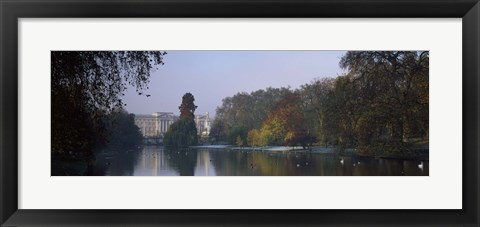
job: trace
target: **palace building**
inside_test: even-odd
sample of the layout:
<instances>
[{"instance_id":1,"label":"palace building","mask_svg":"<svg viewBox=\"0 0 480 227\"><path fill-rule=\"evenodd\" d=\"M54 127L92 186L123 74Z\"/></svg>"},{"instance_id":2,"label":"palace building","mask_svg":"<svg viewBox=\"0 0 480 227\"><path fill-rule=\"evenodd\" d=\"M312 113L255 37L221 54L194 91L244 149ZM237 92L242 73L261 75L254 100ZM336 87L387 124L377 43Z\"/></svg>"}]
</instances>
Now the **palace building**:
<instances>
[{"instance_id":1,"label":"palace building","mask_svg":"<svg viewBox=\"0 0 480 227\"><path fill-rule=\"evenodd\" d=\"M167 131L170 125L174 123L179 117L170 112L155 112L152 114L141 114L135 115L135 124L139 127L142 134L145 138L152 137L163 137Z\"/></svg>"},{"instance_id":2,"label":"palace building","mask_svg":"<svg viewBox=\"0 0 480 227\"><path fill-rule=\"evenodd\" d=\"M179 117L170 112L155 112L152 114L135 114L135 124L139 127L142 134L144 138L159 137L163 137L172 123L179 119ZM194 120L196 125L198 135L205 137L209 136L211 125L208 111L205 115L196 115Z\"/></svg>"}]
</instances>

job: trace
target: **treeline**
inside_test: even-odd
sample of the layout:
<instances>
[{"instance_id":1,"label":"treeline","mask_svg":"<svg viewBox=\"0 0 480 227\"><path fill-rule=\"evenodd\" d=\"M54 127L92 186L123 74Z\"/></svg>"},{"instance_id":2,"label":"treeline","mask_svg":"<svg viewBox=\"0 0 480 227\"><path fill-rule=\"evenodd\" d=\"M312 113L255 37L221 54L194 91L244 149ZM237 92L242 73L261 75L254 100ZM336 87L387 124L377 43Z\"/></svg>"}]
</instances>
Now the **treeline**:
<instances>
[{"instance_id":1,"label":"treeline","mask_svg":"<svg viewBox=\"0 0 480 227\"><path fill-rule=\"evenodd\" d=\"M78 160L88 163L93 162L95 152L108 147L133 147L138 144L141 137L138 127L134 125L133 115L127 113L123 110L124 104L122 98L128 85L134 86L140 96L147 89L151 71L155 66L163 64L163 56L167 53L158 51L51 51L51 123L52 129L51 145L52 159L71 160Z\"/></svg>"},{"instance_id":2,"label":"treeline","mask_svg":"<svg viewBox=\"0 0 480 227\"><path fill-rule=\"evenodd\" d=\"M343 151L347 148L355 148L358 155L409 155L417 140L428 140L429 114L429 51L352 51L346 53L340 61L340 67L346 70L346 74L337 77L316 80L295 90L287 88L270 88L249 93L240 93L224 99L222 105L218 107L210 135L216 143L226 143L242 146L251 146L284 145L291 146L300 145L307 147L312 145L333 146L339 151Z\"/></svg>"},{"instance_id":3,"label":"treeline","mask_svg":"<svg viewBox=\"0 0 480 227\"><path fill-rule=\"evenodd\" d=\"M106 126L106 135L105 146L107 149L123 151L127 149L132 149L137 147L142 144L143 140L143 136L140 131L140 129L135 123L135 115L128 112L122 109L120 109L111 112L111 113L105 116L104 122Z\"/></svg>"}]
</instances>

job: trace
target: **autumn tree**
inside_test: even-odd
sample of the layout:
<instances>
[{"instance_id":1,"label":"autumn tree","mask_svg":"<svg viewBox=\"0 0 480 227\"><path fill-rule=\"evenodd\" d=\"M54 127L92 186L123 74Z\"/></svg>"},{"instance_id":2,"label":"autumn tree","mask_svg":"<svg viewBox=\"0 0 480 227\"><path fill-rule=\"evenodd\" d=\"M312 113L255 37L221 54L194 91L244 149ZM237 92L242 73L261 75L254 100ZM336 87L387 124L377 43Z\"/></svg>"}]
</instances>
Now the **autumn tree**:
<instances>
[{"instance_id":1,"label":"autumn tree","mask_svg":"<svg viewBox=\"0 0 480 227\"><path fill-rule=\"evenodd\" d=\"M244 140L239 136L237 136L236 139L236 145L240 147L242 147L244 144Z\"/></svg>"},{"instance_id":2,"label":"autumn tree","mask_svg":"<svg viewBox=\"0 0 480 227\"><path fill-rule=\"evenodd\" d=\"M231 97L227 97L222 100L222 105L217 108L215 118L212 125L210 136L218 142L223 141L231 144L235 144L236 138L237 135L233 135L231 129L240 126L245 129L242 135L242 139L246 142L246 135L249 130L256 128L260 128L267 114L270 110L280 99L285 93L289 92L287 88L273 88L269 87L269 88L258 90L250 93L240 92Z\"/></svg>"},{"instance_id":3,"label":"autumn tree","mask_svg":"<svg viewBox=\"0 0 480 227\"><path fill-rule=\"evenodd\" d=\"M262 126L262 131L269 132L270 143L276 145L282 145L293 146L299 143L304 144L306 146L312 142L302 141L302 139L307 139L308 131L307 133L305 120L299 106L300 102L300 97L298 92L290 92L283 96L280 101L279 100L268 114Z\"/></svg>"},{"instance_id":4,"label":"autumn tree","mask_svg":"<svg viewBox=\"0 0 480 227\"><path fill-rule=\"evenodd\" d=\"M253 129L249 131L247 135L247 144L251 146L252 147L260 146L260 134L259 130L255 129Z\"/></svg>"},{"instance_id":5,"label":"autumn tree","mask_svg":"<svg viewBox=\"0 0 480 227\"><path fill-rule=\"evenodd\" d=\"M349 51L341 58L340 65L347 73L334 78L317 79L293 91L287 88L269 88L248 93L242 92L230 97L226 97L218 108L212 129L213 136L235 145L239 133L233 128L242 126L245 130L240 138L251 146L282 145L293 146L297 144L308 147L314 144L334 145L339 152L347 148L354 148L359 155L399 156L408 154L412 149L412 139L428 139L429 113L429 51Z\"/></svg>"}]
</instances>

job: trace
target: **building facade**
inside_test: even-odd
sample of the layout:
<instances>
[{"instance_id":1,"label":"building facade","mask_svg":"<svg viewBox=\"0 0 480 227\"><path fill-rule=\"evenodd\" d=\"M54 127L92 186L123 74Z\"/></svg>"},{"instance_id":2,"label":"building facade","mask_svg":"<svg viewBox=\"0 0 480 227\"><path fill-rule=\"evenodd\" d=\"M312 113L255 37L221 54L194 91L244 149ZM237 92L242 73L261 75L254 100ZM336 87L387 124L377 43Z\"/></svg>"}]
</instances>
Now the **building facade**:
<instances>
[{"instance_id":1,"label":"building facade","mask_svg":"<svg viewBox=\"0 0 480 227\"><path fill-rule=\"evenodd\" d=\"M135 115L135 124L139 127L142 134L145 138L152 137L163 137L167 131L170 125L174 123L178 118L178 117L174 115L170 112L155 112L152 114L141 114Z\"/></svg>"},{"instance_id":2,"label":"building facade","mask_svg":"<svg viewBox=\"0 0 480 227\"><path fill-rule=\"evenodd\" d=\"M195 121L198 135L202 136L203 137L208 137L211 128L210 123L209 113L207 111L206 115L196 115L195 117Z\"/></svg>"}]
</instances>

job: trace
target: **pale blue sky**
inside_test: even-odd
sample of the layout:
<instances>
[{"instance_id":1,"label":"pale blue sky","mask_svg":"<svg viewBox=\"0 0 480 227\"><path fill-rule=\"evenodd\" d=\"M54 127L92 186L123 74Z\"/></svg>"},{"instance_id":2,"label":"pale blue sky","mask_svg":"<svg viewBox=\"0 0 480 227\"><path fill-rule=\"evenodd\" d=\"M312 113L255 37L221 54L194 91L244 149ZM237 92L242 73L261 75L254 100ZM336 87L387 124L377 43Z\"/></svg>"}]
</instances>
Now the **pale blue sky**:
<instances>
[{"instance_id":1,"label":"pale blue sky","mask_svg":"<svg viewBox=\"0 0 480 227\"><path fill-rule=\"evenodd\" d=\"M137 95L134 88L129 88L124 97L127 111L136 114L149 114L155 112L172 112L178 116L182 95L189 91L195 98L195 103L198 107L195 114L204 114L208 111L214 117L216 108L222 104L222 99L240 92L250 92L269 87L290 87L294 89L298 88L303 84L309 83L313 80L324 77L335 77L343 73L338 64L345 51L167 51L164 60L165 64L152 73L149 88L145 93L152 95L149 97Z\"/></svg>"}]
</instances>

